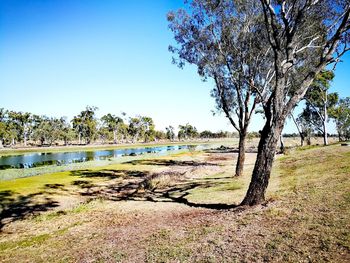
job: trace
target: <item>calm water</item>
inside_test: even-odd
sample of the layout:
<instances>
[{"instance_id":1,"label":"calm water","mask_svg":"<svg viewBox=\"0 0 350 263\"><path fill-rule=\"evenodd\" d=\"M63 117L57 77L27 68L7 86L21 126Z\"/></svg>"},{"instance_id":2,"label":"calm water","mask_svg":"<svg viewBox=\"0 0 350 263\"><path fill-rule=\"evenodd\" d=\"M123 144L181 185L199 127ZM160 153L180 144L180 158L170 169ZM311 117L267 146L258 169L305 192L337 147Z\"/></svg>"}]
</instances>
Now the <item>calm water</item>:
<instances>
[{"instance_id":1,"label":"calm water","mask_svg":"<svg viewBox=\"0 0 350 263\"><path fill-rule=\"evenodd\" d=\"M209 147L206 145L201 145L197 146L189 145L173 145L171 146L148 147L138 148L119 149L111 150L106 150L84 151L56 153L34 153L12 156L6 156L0 157L0 170L8 169L13 168L29 168L42 166L47 165L64 165L72 163L84 162L94 160L103 160L111 158L116 158L124 156L135 156L148 153L163 153L165 154L169 151L174 151L183 149L196 148L201 148L203 149Z\"/></svg>"}]
</instances>

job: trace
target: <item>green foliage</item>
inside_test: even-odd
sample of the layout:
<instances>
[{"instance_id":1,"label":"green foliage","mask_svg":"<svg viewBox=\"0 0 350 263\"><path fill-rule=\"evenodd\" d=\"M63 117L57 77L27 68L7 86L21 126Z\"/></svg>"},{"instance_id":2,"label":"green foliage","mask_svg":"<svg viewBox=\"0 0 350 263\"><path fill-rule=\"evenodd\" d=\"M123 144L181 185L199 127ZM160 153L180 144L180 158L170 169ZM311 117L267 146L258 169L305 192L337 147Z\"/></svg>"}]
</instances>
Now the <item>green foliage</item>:
<instances>
[{"instance_id":1,"label":"green foliage","mask_svg":"<svg viewBox=\"0 0 350 263\"><path fill-rule=\"evenodd\" d=\"M173 62L181 68L187 63L196 66L198 73L204 80L211 79L215 85L210 95L215 99L216 110L212 112L223 113L237 132L246 134L253 112L259 100L254 99L257 95L254 82L258 84L267 77L260 75L266 68L264 63L257 63L257 57L267 57L267 38L260 33L264 31L263 16L256 15L260 10L260 4L256 1L222 1L210 0L204 1L194 0L186 2L188 9L180 9L173 12L169 12L167 17L170 29L174 35L176 45L169 47L169 51L174 54ZM179 135L186 138L186 132L180 131ZM205 139L210 134L203 134Z\"/></svg>"},{"instance_id":2,"label":"green foliage","mask_svg":"<svg viewBox=\"0 0 350 263\"><path fill-rule=\"evenodd\" d=\"M155 140L158 140L156 141L167 139L167 134L165 132L161 131L155 131L154 138L155 136Z\"/></svg>"},{"instance_id":3,"label":"green foliage","mask_svg":"<svg viewBox=\"0 0 350 263\"><path fill-rule=\"evenodd\" d=\"M296 120L296 124L298 125L299 131L301 137L303 142L305 138L307 140L307 144L310 145L311 143L311 136L313 131L313 127L312 125L310 111L306 109L304 109L304 111L300 114Z\"/></svg>"},{"instance_id":4,"label":"green foliage","mask_svg":"<svg viewBox=\"0 0 350 263\"><path fill-rule=\"evenodd\" d=\"M190 139L197 138L199 135L197 131L196 127L193 126L188 123L185 125L179 125L179 127L178 136L179 140L185 140Z\"/></svg>"},{"instance_id":5,"label":"green foliage","mask_svg":"<svg viewBox=\"0 0 350 263\"><path fill-rule=\"evenodd\" d=\"M61 123L60 130L61 128L60 139L62 139L63 140L65 145L67 145L75 139L76 135L74 131L67 120L65 119L67 118L62 118L60 119Z\"/></svg>"},{"instance_id":6,"label":"green foliage","mask_svg":"<svg viewBox=\"0 0 350 263\"><path fill-rule=\"evenodd\" d=\"M97 124L97 121L95 116L95 112L96 112L98 108L93 106L87 106L85 110L83 111L78 115L74 117L72 121L73 127L77 133L79 137L79 141L80 143L80 138L84 138L86 144L90 144L90 142L94 139L97 132L96 128Z\"/></svg>"},{"instance_id":7,"label":"green foliage","mask_svg":"<svg viewBox=\"0 0 350 263\"><path fill-rule=\"evenodd\" d=\"M210 131L208 130L204 130L206 131L202 131L200 134L200 138L212 138L214 134Z\"/></svg>"},{"instance_id":8,"label":"green foliage","mask_svg":"<svg viewBox=\"0 0 350 263\"><path fill-rule=\"evenodd\" d=\"M45 116L44 116L42 117L41 117L40 121L36 127L36 128L33 135L34 140L36 140L40 141L41 145L46 144L52 145L53 143L62 137L64 132L64 128L66 124L65 119L61 118L62 119L54 118L49 118ZM65 139L68 140L68 138Z\"/></svg>"},{"instance_id":9,"label":"green foliage","mask_svg":"<svg viewBox=\"0 0 350 263\"><path fill-rule=\"evenodd\" d=\"M343 141L345 140L349 140L350 138L350 97L345 97L347 98L340 99L336 106L331 109L330 112L330 116L335 119L335 121L339 137L339 140Z\"/></svg>"},{"instance_id":10,"label":"green foliage","mask_svg":"<svg viewBox=\"0 0 350 263\"><path fill-rule=\"evenodd\" d=\"M302 125L303 129L304 135L308 137L311 132L311 130L315 132L319 132L326 137L327 135L326 125L328 121L328 115L336 104L338 100L338 93L328 93L331 83L334 77L334 72L329 70L325 70L317 75L314 81L308 90L305 97L306 103L305 108L298 118L298 122Z\"/></svg>"},{"instance_id":11,"label":"green foliage","mask_svg":"<svg viewBox=\"0 0 350 263\"><path fill-rule=\"evenodd\" d=\"M154 141L155 137L155 129L154 131L155 126L152 118L151 117L143 116L136 116L138 117L130 118L130 123L128 129L129 133L132 138L133 142L137 142L139 139L143 139L145 143L146 142Z\"/></svg>"},{"instance_id":12,"label":"green foliage","mask_svg":"<svg viewBox=\"0 0 350 263\"><path fill-rule=\"evenodd\" d=\"M107 137L108 139L108 134L106 131L106 130L113 133L113 139L114 143L117 143L117 139L118 131L120 126L123 125L123 119L117 116L116 116L109 113L105 115L101 118L101 119L104 125L100 131L100 134L105 138Z\"/></svg>"},{"instance_id":13,"label":"green foliage","mask_svg":"<svg viewBox=\"0 0 350 263\"><path fill-rule=\"evenodd\" d=\"M166 127L166 138L171 141L174 141L175 140L175 136L174 127L170 125L171 126Z\"/></svg>"},{"instance_id":14,"label":"green foliage","mask_svg":"<svg viewBox=\"0 0 350 263\"><path fill-rule=\"evenodd\" d=\"M199 135L200 138L208 138L206 139L213 138L229 138L236 137L237 135L237 134L226 131L212 132L208 130L204 130L206 131L202 131Z\"/></svg>"},{"instance_id":15,"label":"green foliage","mask_svg":"<svg viewBox=\"0 0 350 263\"><path fill-rule=\"evenodd\" d=\"M247 134L247 138L250 142L251 141L255 138L260 138L260 133L258 132L248 132Z\"/></svg>"}]
</instances>

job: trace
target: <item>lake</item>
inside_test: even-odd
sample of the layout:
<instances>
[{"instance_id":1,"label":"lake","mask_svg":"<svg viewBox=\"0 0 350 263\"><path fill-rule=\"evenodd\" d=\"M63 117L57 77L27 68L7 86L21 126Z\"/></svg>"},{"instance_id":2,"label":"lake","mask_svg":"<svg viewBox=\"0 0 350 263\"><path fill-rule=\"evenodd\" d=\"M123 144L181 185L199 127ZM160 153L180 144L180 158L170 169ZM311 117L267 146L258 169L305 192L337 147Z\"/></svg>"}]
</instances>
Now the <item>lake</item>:
<instances>
[{"instance_id":1,"label":"lake","mask_svg":"<svg viewBox=\"0 0 350 263\"><path fill-rule=\"evenodd\" d=\"M204 149L209 147L209 145L200 145L196 146L192 145L172 145L170 146L147 147L104 150L96 150L68 152L48 153L31 153L12 156L6 156L0 157L0 170L11 169L17 169L30 168L51 165L67 165L67 164L83 162L94 160L103 160L115 158L120 158L124 156L135 156L143 154L152 153L167 154L172 151L191 149Z\"/></svg>"}]
</instances>

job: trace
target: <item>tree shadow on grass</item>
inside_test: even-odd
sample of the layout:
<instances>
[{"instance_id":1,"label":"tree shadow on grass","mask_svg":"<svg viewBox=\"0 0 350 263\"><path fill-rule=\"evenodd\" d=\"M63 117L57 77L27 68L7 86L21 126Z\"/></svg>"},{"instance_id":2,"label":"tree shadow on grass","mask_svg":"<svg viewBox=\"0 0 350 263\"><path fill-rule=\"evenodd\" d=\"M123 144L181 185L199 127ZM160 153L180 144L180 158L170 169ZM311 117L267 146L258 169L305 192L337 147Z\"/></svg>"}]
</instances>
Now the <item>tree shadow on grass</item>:
<instances>
[{"instance_id":1,"label":"tree shadow on grass","mask_svg":"<svg viewBox=\"0 0 350 263\"><path fill-rule=\"evenodd\" d=\"M113 170L116 174L128 172L126 174L137 174L137 176L125 177L123 181L121 182L104 185L95 185L85 181L78 180L71 183L81 188L80 194L83 196L88 196L92 198L101 198L113 201L139 201L162 202L172 202L184 204L191 207L198 207L214 209L229 209L238 207L234 204L214 203L196 203L188 200L188 196L193 189L202 189L216 186L223 182L210 180L196 180L196 182L190 182L182 180L177 181L169 186L158 188L157 185L153 185L152 180L157 179L163 176L180 177L184 175L184 173L174 172L164 172L151 174L147 172L133 171L127 171L123 170L119 171ZM91 174L87 171L88 177L81 170L79 174L81 178L90 177ZM139 173L143 173L143 175L139 177ZM76 172L75 176L79 175ZM218 179L225 179L223 178L215 178Z\"/></svg>"},{"instance_id":2,"label":"tree shadow on grass","mask_svg":"<svg viewBox=\"0 0 350 263\"><path fill-rule=\"evenodd\" d=\"M44 197L39 200L36 200L35 197L43 194L42 192L26 195L18 195L12 191L7 190L0 192L0 233L4 226L12 222L26 218L48 210L58 206L58 202L55 201L48 197Z\"/></svg>"},{"instance_id":3,"label":"tree shadow on grass","mask_svg":"<svg viewBox=\"0 0 350 263\"><path fill-rule=\"evenodd\" d=\"M139 165L145 165L164 166L195 166L193 167L202 166L218 166L218 164L206 162L190 161L181 161L173 160L155 159L151 159L147 160L135 160L127 162L126 163L126 164Z\"/></svg>"},{"instance_id":4,"label":"tree shadow on grass","mask_svg":"<svg viewBox=\"0 0 350 263\"><path fill-rule=\"evenodd\" d=\"M239 153L239 149L238 148L226 147L220 147L215 149L210 149L203 151L206 153ZM257 153L257 148L255 147L248 147L245 149L245 153Z\"/></svg>"},{"instance_id":5,"label":"tree shadow on grass","mask_svg":"<svg viewBox=\"0 0 350 263\"><path fill-rule=\"evenodd\" d=\"M198 203L190 201L186 198L190 193L189 191L193 189L208 188L216 186L218 184L211 182L206 182L204 183L190 183L183 185L172 187L162 190L156 190L156 189L149 191L146 195L146 200L154 202L164 202L164 198L168 199L172 202L180 203L192 207L197 207L220 210L236 208L238 206L234 204L216 203Z\"/></svg>"},{"instance_id":6,"label":"tree shadow on grass","mask_svg":"<svg viewBox=\"0 0 350 263\"><path fill-rule=\"evenodd\" d=\"M64 185L62 184L55 183L53 184L45 184L45 185L44 187L48 189L61 190L65 190Z\"/></svg>"},{"instance_id":7,"label":"tree shadow on grass","mask_svg":"<svg viewBox=\"0 0 350 263\"><path fill-rule=\"evenodd\" d=\"M70 175L78 177L70 184L79 188L79 195L91 198L101 198L114 201L128 201L171 202L184 204L188 206L215 209L229 209L237 207L237 205L226 204L200 203L191 202L187 198L191 190L196 189L213 187L218 185L221 181L213 181L213 179L225 179L223 178L197 179L196 182L184 180L184 173L173 171L168 171L157 173L151 173L147 171L129 170L121 170L105 169L97 171L85 170L72 171ZM43 191L37 193L26 195L20 195L12 191L0 191L0 233L3 227L12 222L30 217L49 210L59 206L59 203L47 195L59 194L63 192L70 194L77 194L75 190L67 188L63 184L55 183L53 184L45 184ZM176 180L169 186L163 187L158 187L152 184L152 180L160 178L162 176L167 176ZM89 180L91 178L106 178L108 180L99 185ZM182 165L192 165L194 162L182 162ZM117 182L112 179L122 179ZM167 165L162 161L160 165Z\"/></svg>"},{"instance_id":8,"label":"tree shadow on grass","mask_svg":"<svg viewBox=\"0 0 350 263\"><path fill-rule=\"evenodd\" d=\"M107 169L103 169L101 170L96 171L88 170L83 170L71 171L71 175L80 177L85 178L100 178L113 179L127 177L145 177L149 173L144 171L130 170L123 170Z\"/></svg>"}]
</instances>

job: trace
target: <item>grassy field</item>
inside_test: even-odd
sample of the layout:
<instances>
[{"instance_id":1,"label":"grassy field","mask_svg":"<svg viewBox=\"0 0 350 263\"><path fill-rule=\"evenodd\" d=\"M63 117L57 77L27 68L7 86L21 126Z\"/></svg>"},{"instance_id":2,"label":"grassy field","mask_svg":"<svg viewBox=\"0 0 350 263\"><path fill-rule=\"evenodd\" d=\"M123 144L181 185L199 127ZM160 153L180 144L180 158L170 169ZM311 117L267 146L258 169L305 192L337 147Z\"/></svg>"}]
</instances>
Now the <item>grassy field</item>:
<instances>
[{"instance_id":1,"label":"grassy field","mask_svg":"<svg viewBox=\"0 0 350 263\"><path fill-rule=\"evenodd\" d=\"M236 206L242 199L248 186L255 158L255 154L248 154L245 169L245 175L239 178L233 178L235 153L185 152L163 157L139 159L102 167L48 174L0 182L1 215L0 262L265 262L350 262L350 147L333 146L315 147L291 150L287 155L279 156L276 160L265 204L248 209Z\"/></svg>"}]
</instances>

